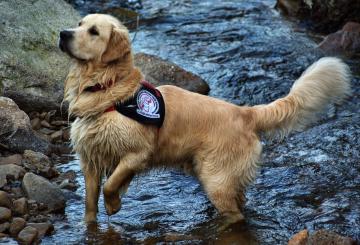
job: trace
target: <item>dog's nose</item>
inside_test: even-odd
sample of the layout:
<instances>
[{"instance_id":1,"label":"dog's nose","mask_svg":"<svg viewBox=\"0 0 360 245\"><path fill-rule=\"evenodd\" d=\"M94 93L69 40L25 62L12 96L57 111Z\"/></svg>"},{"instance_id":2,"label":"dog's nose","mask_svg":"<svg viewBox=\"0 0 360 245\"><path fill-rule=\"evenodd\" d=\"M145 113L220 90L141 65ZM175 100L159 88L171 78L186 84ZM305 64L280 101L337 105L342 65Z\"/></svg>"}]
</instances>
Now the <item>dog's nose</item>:
<instances>
[{"instance_id":1,"label":"dog's nose","mask_svg":"<svg viewBox=\"0 0 360 245\"><path fill-rule=\"evenodd\" d=\"M64 30L60 32L60 39L65 40L70 39L73 35L73 31L65 30Z\"/></svg>"}]
</instances>

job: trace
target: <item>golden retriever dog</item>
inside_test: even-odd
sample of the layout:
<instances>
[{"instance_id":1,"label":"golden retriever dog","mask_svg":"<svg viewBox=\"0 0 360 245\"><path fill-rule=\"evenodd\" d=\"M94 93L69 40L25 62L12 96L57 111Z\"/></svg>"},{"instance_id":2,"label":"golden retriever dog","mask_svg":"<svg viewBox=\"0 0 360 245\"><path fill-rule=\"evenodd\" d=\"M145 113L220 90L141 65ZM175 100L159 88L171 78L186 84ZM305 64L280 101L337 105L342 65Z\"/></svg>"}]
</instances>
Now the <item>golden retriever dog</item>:
<instances>
[{"instance_id":1,"label":"golden retriever dog","mask_svg":"<svg viewBox=\"0 0 360 245\"><path fill-rule=\"evenodd\" d=\"M112 215L121 209L121 197L135 175L155 167L176 167L185 163L190 166L202 185L208 197L221 215L226 225L244 220L241 210L244 200L244 189L255 177L259 163L262 147L259 137L264 133L270 136L284 136L295 130L301 130L315 120L318 116L329 104L341 102L350 92L350 74L348 66L336 58L322 58L307 69L293 85L288 95L269 104L253 106L239 106L214 98L187 91L175 86L165 85L157 88L161 93L165 102L165 118L161 127L140 123L114 110L107 110L117 103L123 102L134 95L144 78L140 70L134 66L131 45L127 28L111 15L91 14L81 20L78 27L60 32L59 47L74 60L66 80L64 100L69 102L69 114L77 116L71 127L71 141L74 149L79 156L86 185L86 200L85 221L90 222L96 221L99 194L103 176L108 177L102 186L107 214ZM96 91L88 91L95 86L101 87Z\"/></svg>"}]
</instances>

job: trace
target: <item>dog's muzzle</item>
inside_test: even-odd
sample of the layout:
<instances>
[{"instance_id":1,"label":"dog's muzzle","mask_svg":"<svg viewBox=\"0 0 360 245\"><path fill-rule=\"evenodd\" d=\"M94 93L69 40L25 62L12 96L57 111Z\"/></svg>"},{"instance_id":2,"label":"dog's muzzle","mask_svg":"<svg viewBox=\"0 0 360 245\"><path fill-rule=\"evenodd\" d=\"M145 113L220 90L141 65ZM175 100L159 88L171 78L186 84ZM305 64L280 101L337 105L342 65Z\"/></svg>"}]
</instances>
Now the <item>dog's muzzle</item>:
<instances>
[{"instance_id":1,"label":"dog's muzzle","mask_svg":"<svg viewBox=\"0 0 360 245\"><path fill-rule=\"evenodd\" d=\"M68 45L69 42L73 37L74 32L73 31L65 30L60 32L59 47L63 52L69 52Z\"/></svg>"}]
</instances>

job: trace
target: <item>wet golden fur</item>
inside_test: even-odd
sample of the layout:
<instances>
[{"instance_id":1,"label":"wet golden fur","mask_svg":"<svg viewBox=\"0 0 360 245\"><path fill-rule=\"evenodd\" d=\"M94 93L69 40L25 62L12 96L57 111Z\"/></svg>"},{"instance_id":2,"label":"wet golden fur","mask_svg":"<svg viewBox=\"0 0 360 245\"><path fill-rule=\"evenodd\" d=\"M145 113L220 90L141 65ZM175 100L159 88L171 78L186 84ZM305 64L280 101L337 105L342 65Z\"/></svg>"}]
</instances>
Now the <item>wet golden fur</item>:
<instances>
[{"instance_id":1,"label":"wet golden fur","mask_svg":"<svg viewBox=\"0 0 360 245\"><path fill-rule=\"evenodd\" d=\"M259 136L261 132L284 136L293 130L302 129L317 117L319 113L330 103L340 101L350 92L348 67L336 58L324 58L313 65L296 81L288 95L269 104L250 107L241 107L210 97L190 92L174 86L161 86L157 88L162 92L166 105L166 118L161 129L140 124L115 111L104 113L106 109L117 101L122 101L129 97L136 91L143 76L138 68L134 67L129 38L126 28L114 18L106 15L89 15L83 19L80 27L73 29L74 36L67 51L75 60L65 83L65 100L69 102L69 113L78 116L71 128L71 138L73 147L80 157L86 184L86 221L95 221L101 180L105 172L109 175L103 187L106 209L109 215L116 213L121 207L119 195L125 191L134 175L148 169L159 166L177 166L185 162L191 167L201 183L209 198L220 213L224 215L228 224L244 219L240 209L243 199L243 190L255 177L262 149ZM97 92L85 92L85 88L98 83L107 88ZM99 41L85 32L94 25L99 28ZM92 43L98 47L87 54L88 46L82 51L80 43ZM116 81L114 85L109 84L109 80Z\"/></svg>"}]
</instances>

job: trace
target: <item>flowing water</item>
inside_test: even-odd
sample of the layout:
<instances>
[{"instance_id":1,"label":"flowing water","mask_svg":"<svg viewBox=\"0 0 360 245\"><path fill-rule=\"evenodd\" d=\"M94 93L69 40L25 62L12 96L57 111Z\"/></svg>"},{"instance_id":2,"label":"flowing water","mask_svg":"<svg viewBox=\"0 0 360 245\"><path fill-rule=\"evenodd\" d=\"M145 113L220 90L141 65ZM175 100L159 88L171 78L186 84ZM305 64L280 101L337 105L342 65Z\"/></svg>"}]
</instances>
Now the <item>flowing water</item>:
<instances>
[{"instance_id":1,"label":"flowing water","mask_svg":"<svg viewBox=\"0 0 360 245\"><path fill-rule=\"evenodd\" d=\"M360 140L359 111L360 93L359 76L355 75L353 82L353 96L342 106L328 112L321 121L305 132L293 134L283 141L264 142L263 164L254 183L247 190L247 202L245 208L246 224L221 232L217 232L218 215L202 190L197 180L180 172L169 170L158 170L138 176L132 183L127 194L122 198L123 206L119 213L108 219L101 199L97 225L87 227L82 221L84 210L84 182L76 159L61 167L65 170L76 170L79 187L75 194L69 193L65 217L55 221L56 233L42 242L50 244L132 244L136 243L161 244L174 242L178 244L285 244L293 234L306 227L311 231L323 228L333 230L360 240ZM198 74L208 82L211 88L210 96L218 97L239 105L267 103L286 94L294 81L306 67L321 56L314 40L310 38L303 28L284 19L274 9L275 1L269 0L240 1L200 0L128 1L124 6L133 8L141 13L141 21L133 43L135 51L153 54L176 63L186 69ZM118 0L88 1L71 1L81 14L92 12L120 13L116 7L121 5ZM359 67L357 61L347 60L354 68Z\"/></svg>"}]
</instances>

